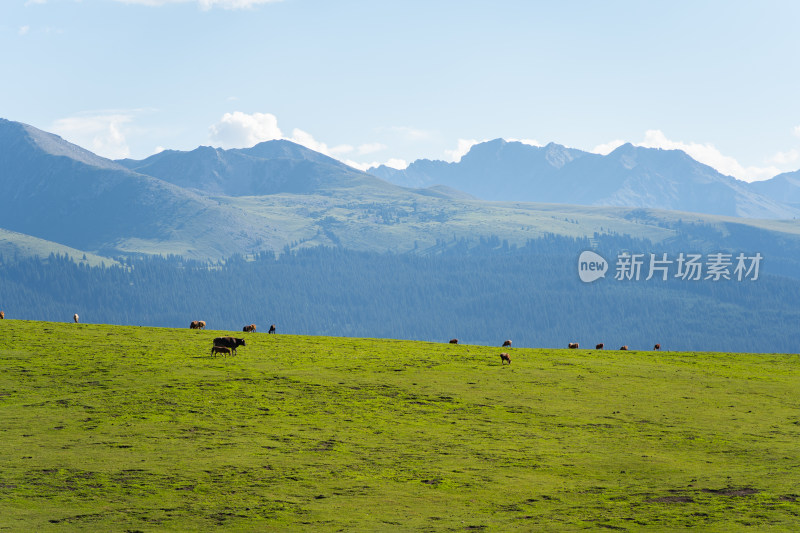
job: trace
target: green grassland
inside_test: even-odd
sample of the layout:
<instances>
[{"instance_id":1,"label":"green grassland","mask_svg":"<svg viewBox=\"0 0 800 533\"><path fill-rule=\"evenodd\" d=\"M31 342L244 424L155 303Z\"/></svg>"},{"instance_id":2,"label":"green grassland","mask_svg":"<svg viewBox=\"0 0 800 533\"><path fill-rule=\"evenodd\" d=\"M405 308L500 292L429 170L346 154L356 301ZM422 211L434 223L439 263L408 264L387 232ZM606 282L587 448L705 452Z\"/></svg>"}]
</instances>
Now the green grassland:
<instances>
[{"instance_id":1,"label":"green grassland","mask_svg":"<svg viewBox=\"0 0 800 533\"><path fill-rule=\"evenodd\" d=\"M225 211L222 220L200 214L190 222L174 214L164 222L163 233L160 237L120 236L92 251L78 250L18 233L0 230L0 255L8 257L46 256L53 252L80 258L85 252L88 264L111 263L106 257L134 254L178 255L203 261L225 259L234 254L253 254L265 251L294 250L322 245L362 251L405 253L424 253L442 241L465 239L473 242L494 235L516 246L548 234L575 238L592 237L596 235L625 235L657 243L681 237L694 249L732 247L738 251L751 248L764 240L778 241L794 252L800 245L800 220L762 220L651 209L582 206L517 202L489 202L459 198L443 198L415 193L356 188L330 191L326 194L280 194L252 197L217 197L213 198ZM750 240L743 241L742 231ZM739 232L731 237L732 228Z\"/></svg>"},{"instance_id":2,"label":"green grassland","mask_svg":"<svg viewBox=\"0 0 800 533\"><path fill-rule=\"evenodd\" d=\"M691 527L706 530L797 531L800 527L800 355L511 349L512 365L501 366L500 348L402 341L235 333L248 339L235 356L209 356L212 339L221 332L4 320L0 330L0 531L178 531L224 529L236 531L481 530L566 531L587 529L664 530Z\"/></svg>"}]
</instances>

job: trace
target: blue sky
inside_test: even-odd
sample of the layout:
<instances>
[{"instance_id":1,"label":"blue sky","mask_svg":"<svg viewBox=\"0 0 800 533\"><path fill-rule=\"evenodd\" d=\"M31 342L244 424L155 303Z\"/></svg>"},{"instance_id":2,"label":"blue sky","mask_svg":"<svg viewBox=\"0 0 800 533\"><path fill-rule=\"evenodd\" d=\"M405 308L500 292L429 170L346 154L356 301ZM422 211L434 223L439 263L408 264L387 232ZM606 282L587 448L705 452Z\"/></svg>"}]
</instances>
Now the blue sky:
<instances>
[{"instance_id":1,"label":"blue sky","mask_svg":"<svg viewBox=\"0 0 800 533\"><path fill-rule=\"evenodd\" d=\"M50 131L108 158L144 158L164 148L189 150L201 145L239 147L274 138L289 138L360 167L389 162L397 167L418 158L457 160L472 143L500 137L538 144L555 143L604 153L623 142L681 150L727 174L751 181L800 168L800 2L792 1L519 1L309 0L1 0L0 13L0 116Z\"/></svg>"}]
</instances>

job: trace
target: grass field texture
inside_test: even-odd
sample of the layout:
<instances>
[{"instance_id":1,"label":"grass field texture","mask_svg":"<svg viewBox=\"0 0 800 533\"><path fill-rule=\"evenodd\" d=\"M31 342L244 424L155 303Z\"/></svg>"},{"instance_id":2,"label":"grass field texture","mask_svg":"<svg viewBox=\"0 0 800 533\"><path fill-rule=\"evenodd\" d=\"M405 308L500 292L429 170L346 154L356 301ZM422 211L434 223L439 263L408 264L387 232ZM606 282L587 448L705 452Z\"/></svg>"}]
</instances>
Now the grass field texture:
<instances>
[{"instance_id":1,"label":"grass field texture","mask_svg":"<svg viewBox=\"0 0 800 533\"><path fill-rule=\"evenodd\" d=\"M274 531L479 530L564 531L599 529L667 531L689 527L705 530L800 531L800 355L514 349L387 340L233 333L247 341L234 357L210 356L211 340L224 332L0 320L0 531L207 531ZM500 351L510 352L513 364L501 366Z\"/></svg>"}]
</instances>

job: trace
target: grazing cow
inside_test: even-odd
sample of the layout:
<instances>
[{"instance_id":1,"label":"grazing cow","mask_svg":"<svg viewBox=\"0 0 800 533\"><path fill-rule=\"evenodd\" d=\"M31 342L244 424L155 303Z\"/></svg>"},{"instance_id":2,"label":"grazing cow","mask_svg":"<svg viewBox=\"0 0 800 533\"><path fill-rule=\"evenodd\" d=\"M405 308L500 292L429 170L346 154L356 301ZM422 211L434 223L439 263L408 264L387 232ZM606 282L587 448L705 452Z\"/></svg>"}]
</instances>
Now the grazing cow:
<instances>
[{"instance_id":1,"label":"grazing cow","mask_svg":"<svg viewBox=\"0 0 800 533\"><path fill-rule=\"evenodd\" d=\"M73 315L73 319L75 323L79 323L79 316L77 313Z\"/></svg>"},{"instance_id":2,"label":"grazing cow","mask_svg":"<svg viewBox=\"0 0 800 533\"><path fill-rule=\"evenodd\" d=\"M201 320L202 321L198 321L198 329L202 329L204 330L206 326L206 322Z\"/></svg>"},{"instance_id":3,"label":"grazing cow","mask_svg":"<svg viewBox=\"0 0 800 533\"><path fill-rule=\"evenodd\" d=\"M243 327L243 332L256 332L256 325L254 324L253 324Z\"/></svg>"},{"instance_id":4,"label":"grazing cow","mask_svg":"<svg viewBox=\"0 0 800 533\"><path fill-rule=\"evenodd\" d=\"M596 345L596 350L600 350L604 349L604 343L600 343Z\"/></svg>"},{"instance_id":5,"label":"grazing cow","mask_svg":"<svg viewBox=\"0 0 800 533\"><path fill-rule=\"evenodd\" d=\"M569 349L578 349L579 347L579 343L575 342L577 343L569 343L568 346Z\"/></svg>"},{"instance_id":6,"label":"grazing cow","mask_svg":"<svg viewBox=\"0 0 800 533\"><path fill-rule=\"evenodd\" d=\"M199 329L199 321L195 321L197 320L190 322L190 329Z\"/></svg>"},{"instance_id":7,"label":"grazing cow","mask_svg":"<svg viewBox=\"0 0 800 533\"><path fill-rule=\"evenodd\" d=\"M654 349L654 351L656 351L660 350L661 347L660 344L655 344Z\"/></svg>"},{"instance_id":8,"label":"grazing cow","mask_svg":"<svg viewBox=\"0 0 800 533\"><path fill-rule=\"evenodd\" d=\"M212 346L211 353L212 356L216 353L220 353L224 355L231 355L231 348L222 346L218 346L214 345L216 346Z\"/></svg>"},{"instance_id":9,"label":"grazing cow","mask_svg":"<svg viewBox=\"0 0 800 533\"><path fill-rule=\"evenodd\" d=\"M273 324L272 324L268 332L268 334L275 334L276 332L276 326Z\"/></svg>"},{"instance_id":10,"label":"grazing cow","mask_svg":"<svg viewBox=\"0 0 800 533\"><path fill-rule=\"evenodd\" d=\"M218 337L213 340L213 345L216 346L226 347L231 349L233 354L236 354L236 350L238 346L245 346L245 339L241 339L232 337Z\"/></svg>"},{"instance_id":11,"label":"grazing cow","mask_svg":"<svg viewBox=\"0 0 800 533\"><path fill-rule=\"evenodd\" d=\"M452 339L448 342L451 344L458 344L458 339Z\"/></svg>"},{"instance_id":12,"label":"grazing cow","mask_svg":"<svg viewBox=\"0 0 800 533\"><path fill-rule=\"evenodd\" d=\"M510 366L511 362L510 354L506 353L501 353L500 355L501 361L501 365L504 365L507 361Z\"/></svg>"},{"instance_id":13,"label":"grazing cow","mask_svg":"<svg viewBox=\"0 0 800 533\"><path fill-rule=\"evenodd\" d=\"M507 340L503 343L502 347L511 347L512 343L512 341L511 340Z\"/></svg>"},{"instance_id":14,"label":"grazing cow","mask_svg":"<svg viewBox=\"0 0 800 533\"><path fill-rule=\"evenodd\" d=\"M620 350L625 351L629 350L628 349L628 347L629 346L625 345L621 347Z\"/></svg>"},{"instance_id":15,"label":"grazing cow","mask_svg":"<svg viewBox=\"0 0 800 533\"><path fill-rule=\"evenodd\" d=\"M4 319L5 317L4 312L2 311L0 311L0 320Z\"/></svg>"}]
</instances>

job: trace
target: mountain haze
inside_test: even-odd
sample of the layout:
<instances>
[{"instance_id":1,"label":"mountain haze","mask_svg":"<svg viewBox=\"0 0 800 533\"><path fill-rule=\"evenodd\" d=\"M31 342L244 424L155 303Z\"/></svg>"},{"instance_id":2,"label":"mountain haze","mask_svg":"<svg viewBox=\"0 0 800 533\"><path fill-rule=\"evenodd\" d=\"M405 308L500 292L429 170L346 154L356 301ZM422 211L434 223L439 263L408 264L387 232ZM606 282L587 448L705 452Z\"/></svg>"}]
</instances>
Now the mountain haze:
<instances>
[{"instance_id":1,"label":"mountain haze","mask_svg":"<svg viewBox=\"0 0 800 533\"><path fill-rule=\"evenodd\" d=\"M143 160L109 161L53 135L23 124L1 120L0 131L0 229L8 230L4 237L3 254L45 255L48 247L107 257L132 254L173 254L202 260L324 246L376 252L435 254L449 248L491 241L513 247L550 234L582 239L604 234L625 235L658 243L680 238L703 249L721 245L748 250L757 242L798 242L800 226L791 219L798 209L775 198L790 198L797 181L790 175L770 180L777 191L762 195L746 184L719 174L681 152L647 149L624 145L605 157L552 144L540 148L500 139L474 146L459 163L423 160L414 163L405 171L382 171L395 185L289 141L268 141L247 149L227 150L205 147L186 152L168 150ZM761 220L697 212L747 214L775 218L779 213L784 220ZM515 201L485 201L474 196L507 196ZM537 197L541 203L525 202L525 195ZM637 206L658 205L663 209Z\"/></svg>"},{"instance_id":2,"label":"mountain haze","mask_svg":"<svg viewBox=\"0 0 800 533\"><path fill-rule=\"evenodd\" d=\"M646 148L625 144L605 156L586 152L551 143L544 147L539 147L498 139L475 145L458 163L448 163L443 161L417 160L401 171L384 166L369 169L370 173L397 184L422 186L443 185L459 189L484 200L538 202L585 205L653 208L752 218L793 218L800 215L800 208L782 200L775 195L762 194L760 188L720 173L708 166L697 162L682 151ZM800 199L800 188L792 184L797 190L796 194Z\"/></svg>"},{"instance_id":3,"label":"mountain haze","mask_svg":"<svg viewBox=\"0 0 800 533\"><path fill-rule=\"evenodd\" d=\"M170 251L190 253L194 246L194 232L201 227L208 237L202 245L203 254L235 253L239 248L236 241L241 239L241 230L258 233L237 211L210 199L153 177L134 172L110 160L97 156L58 137L29 126L0 119L0 219L0 227L83 250L98 251L105 255L135 250L143 242L171 242Z\"/></svg>"},{"instance_id":4,"label":"mountain haze","mask_svg":"<svg viewBox=\"0 0 800 533\"><path fill-rule=\"evenodd\" d=\"M783 202L794 207L800 208L800 170L792 172L782 173L768 180L751 183L751 188L755 191L762 195L770 198L777 202Z\"/></svg>"},{"instance_id":5,"label":"mountain haze","mask_svg":"<svg viewBox=\"0 0 800 533\"><path fill-rule=\"evenodd\" d=\"M226 150L204 146L188 152L167 150L140 161L127 159L117 162L132 170L155 177L181 187L198 190L207 194L225 196L258 196L282 193L306 194L319 193L333 189L368 188L383 190L395 189L396 187L363 172L354 169L334 159L286 140L275 140L260 143L251 148Z\"/></svg>"}]
</instances>

